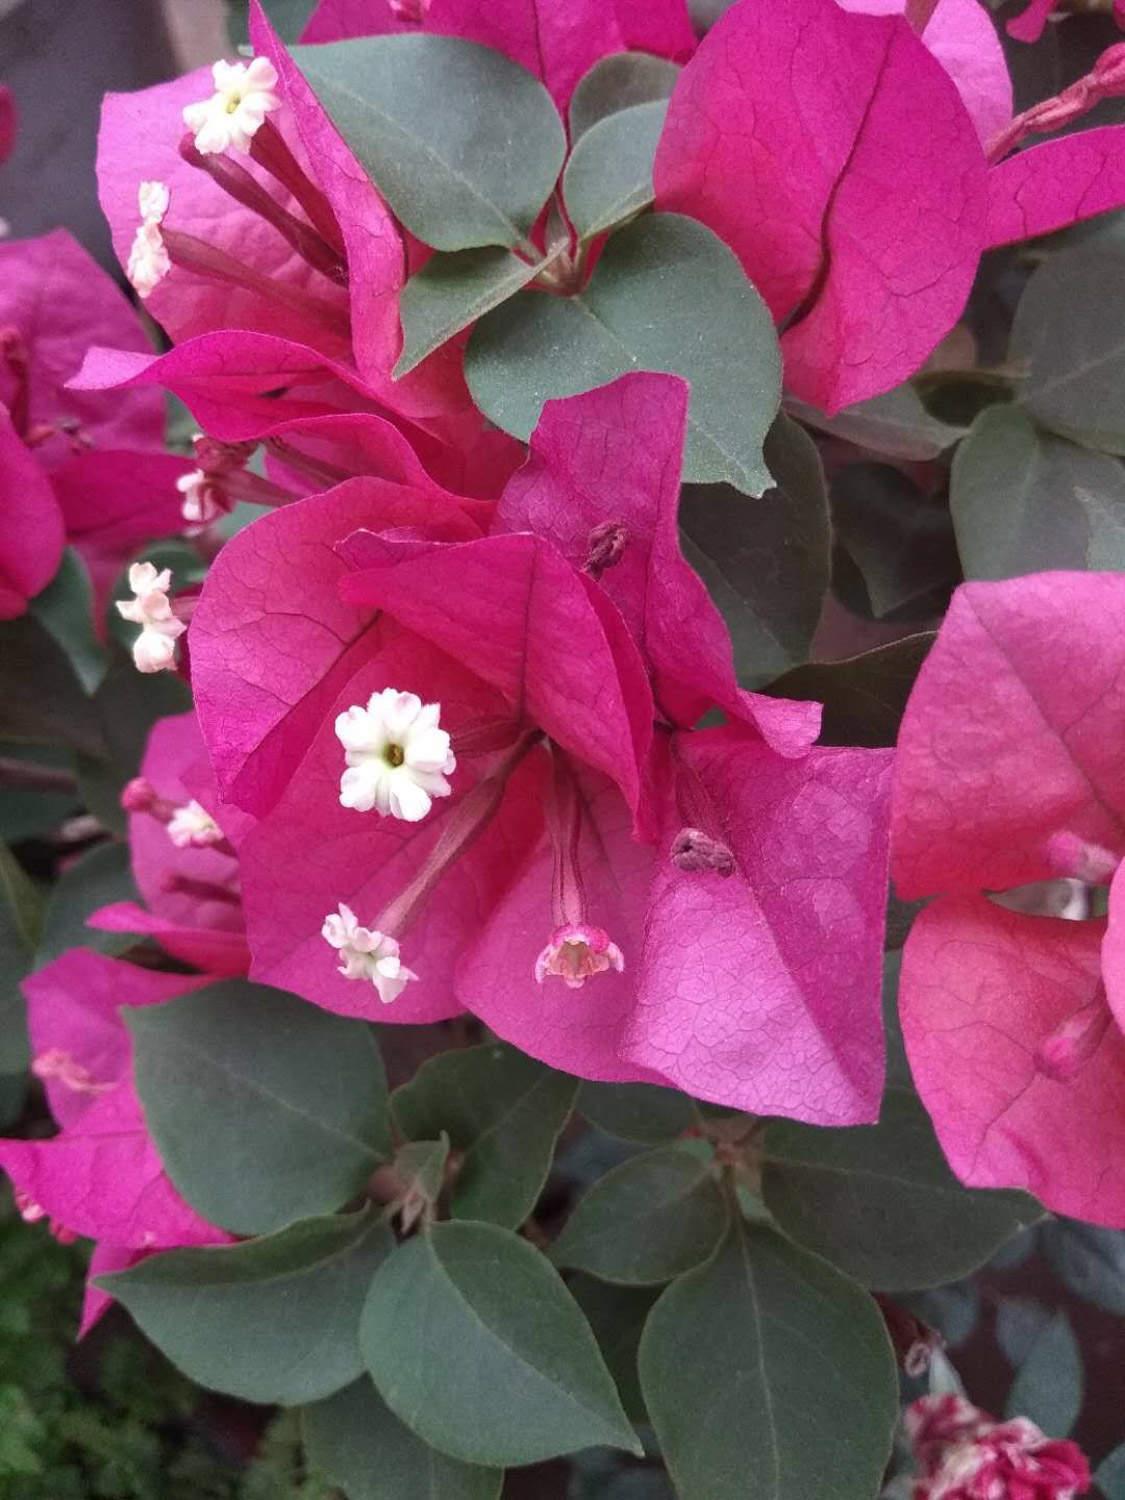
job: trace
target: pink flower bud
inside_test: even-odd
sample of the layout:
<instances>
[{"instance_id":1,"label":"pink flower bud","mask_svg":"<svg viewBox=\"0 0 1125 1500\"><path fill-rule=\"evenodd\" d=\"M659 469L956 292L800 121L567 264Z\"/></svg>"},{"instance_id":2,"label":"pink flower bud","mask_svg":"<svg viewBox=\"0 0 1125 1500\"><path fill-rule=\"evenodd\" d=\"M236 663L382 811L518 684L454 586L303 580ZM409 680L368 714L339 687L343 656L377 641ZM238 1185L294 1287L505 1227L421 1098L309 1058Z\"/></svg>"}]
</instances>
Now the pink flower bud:
<instances>
[{"instance_id":1,"label":"pink flower bud","mask_svg":"<svg viewBox=\"0 0 1125 1500\"><path fill-rule=\"evenodd\" d=\"M590 531L587 544L588 548L583 570L596 580L609 568L617 564L621 558L628 540L628 532L621 522L612 520L599 524Z\"/></svg>"},{"instance_id":2,"label":"pink flower bud","mask_svg":"<svg viewBox=\"0 0 1125 1500\"><path fill-rule=\"evenodd\" d=\"M728 879L735 871L736 866L733 853L727 845L696 828L685 827L676 836L670 849L670 857L674 865L681 870L689 873L708 872Z\"/></svg>"}]
</instances>

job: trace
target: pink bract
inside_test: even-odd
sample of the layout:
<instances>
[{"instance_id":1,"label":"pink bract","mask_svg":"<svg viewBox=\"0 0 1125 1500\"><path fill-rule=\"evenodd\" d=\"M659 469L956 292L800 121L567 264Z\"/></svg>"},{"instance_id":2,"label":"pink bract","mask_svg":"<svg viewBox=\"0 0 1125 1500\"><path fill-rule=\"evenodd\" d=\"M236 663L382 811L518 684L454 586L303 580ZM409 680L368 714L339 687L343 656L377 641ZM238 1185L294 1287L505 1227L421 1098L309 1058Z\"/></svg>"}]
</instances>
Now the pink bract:
<instances>
[{"instance_id":1,"label":"pink bract","mask_svg":"<svg viewBox=\"0 0 1125 1500\"><path fill-rule=\"evenodd\" d=\"M93 914L89 924L98 929L151 935L174 957L215 976L244 974L250 966L240 900L237 860L229 848L176 847L165 821L148 811L129 812L129 838L133 876L146 906L127 901L102 908ZM222 809L194 713L187 713L159 721L151 732L140 772L157 798L180 808L195 800L221 824L229 842L244 834L247 820L234 809Z\"/></svg>"},{"instance_id":2,"label":"pink bract","mask_svg":"<svg viewBox=\"0 0 1125 1500\"><path fill-rule=\"evenodd\" d=\"M65 231L57 231L36 240L0 242L0 488L7 522L0 535L0 619L17 616L54 575L65 539L77 544L91 569L100 601L129 553L142 542L183 528L176 482L188 465L163 451L164 405L158 392L137 389L123 394L72 390L68 385L91 343L110 342L133 353L150 348L132 308L116 286Z\"/></svg>"},{"instance_id":3,"label":"pink bract","mask_svg":"<svg viewBox=\"0 0 1125 1500\"><path fill-rule=\"evenodd\" d=\"M1125 1120L1121 1105L1125 1068L1118 880L1110 888L1110 923L1031 916L1001 907L984 895L1061 875L1104 886L1125 855L1125 803L1120 774L1125 718L1125 582L1119 575L1055 573L998 583L964 585L958 592L910 699L900 735L893 804L893 872L898 892L905 897L939 896L916 920L905 950L900 995L903 1028L916 1080L953 1168L969 1183L1026 1187L1057 1211L1106 1224L1125 1225L1125 1175L1120 1166Z\"/></svg>"},{"instance_id":4,"label":"pink bract","mask_svg":"<svg viewBox=\"0 0 1125 1500\"><path fill-rule=\"evenodd\" d=\"M873 1118L881 1090L882 1046L878 999L889 754L811 748L817 707L739 695L712 605L678 552L670 498L676 496L687 389L669 376L632 375L602 390L546 407L527 466L507 486L490 536L473 516L400 487L359 480L276 511L230 541L212 569L190 629L193 677L202 727L222 790L260 818L239 848L254 975L342 1013L410 1023L471 1009L501 1036L554 1066L592 1078L664 1082L734 1106L835 1123ZM458 760L451 789L418 824L342 808L336 715L390 686L438 704ZM402 938L403 961L419 976L387 1007L369 985L343 979L320 927L342 901L367 926L423 883ZM536 978L536 963L554 929L578 925L624 951L624 972L607 967L578 988ZM721 703L734 718L727 729L694 731L700 712ZM676 854L687 831L694 853Z\"/></svg>"},{"instance_id":5,"label":"pink bract","mask_svg":"<svg viewBox=\"0 0 1125 1500\"><path fill-rule=\"evenodd\" d=\"M151 1250L226 1242L230 1236L201 1219L171 1185L149 1134L132 1080L131 1049L119 1007L158 1004L207 982L190 976L161 974L83 950L72 950L25 981L34 1069L44 1081L50 1108L61 1130L52 1140L0 1140L0 1166L10 1175L26 1217L48 1217L56 1230L99 1240L103 1252L91 1273ZM87 1327L105 1305L99 1297L88 1300L84 1323Z\"/></svg>"},{"instance_id":6,"label":"pink bract","mask_svg":"<svg viewBox=\"0 0 1125 1500\"><path fill-rule=\"evenodd\" d=\"M691 54L695 40L686 5L680 0L501 0L495 4L477 0L413 0L407 5L393 5L387 0L321 0L304 33L305 42L336 41L358 36L422 30L439 35L455 36L494 48L540 77L563 108L580 77L603 56L627 50L645 51L680 60Z\"/></svg>"}]
</instances>

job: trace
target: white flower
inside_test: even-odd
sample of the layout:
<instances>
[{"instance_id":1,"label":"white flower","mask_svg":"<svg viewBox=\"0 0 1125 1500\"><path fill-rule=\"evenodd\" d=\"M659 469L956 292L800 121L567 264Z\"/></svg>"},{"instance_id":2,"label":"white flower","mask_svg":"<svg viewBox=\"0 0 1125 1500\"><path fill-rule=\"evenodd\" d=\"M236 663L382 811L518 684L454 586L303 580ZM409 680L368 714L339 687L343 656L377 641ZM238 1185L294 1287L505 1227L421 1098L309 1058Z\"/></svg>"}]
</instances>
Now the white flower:
<instances>
[{"instance_id":1,"label":"white flower","mask_svg":"<svg viewBox=\"0 0 1125 1500\"><path fill-rule=\"evenodd\" d=\"M219 154L232 147L248 154L252 138L264 121L267 114L279 107L282 101L276 92L278 74L267 58L256 57L247 64L217 61L211 70L216 90L209 99L189 105L183 109L183 121L193 133L196 149L202 154Z\"/></svg>"},{"instance_id":2,"label":"white flower","mask_svg":"<svg viewBox=\"0 0 1125 1500\"><path fill-rule=\"evenodd\" d=\"M222 831L212 817L196 800L192 799L186 804L176 807L167 826L168 836L177 848L202 847L224 841Z\"/></svg>"},{"instance_id":3,"label":"white flower","mask_svg":"<svg viewBox=\"0 0 1125 1500\"><path fill-rule=\"evenodd\" d=\"M418 975L401 964L399 945L395 939L378 931L360 926L354 912L341 902L337 912L326 916L322 929L322 936L341 956L339 971L346 979L368 981L375 987L383 1004L392 1003L410 981L417 980Z\"/></svg>"},{"instance_id":4,"label":"white flower","mask_svg":"<svg viewBox=\"0 0 1125 1500\"><path fill-rule=\"evenodd\" d=\"M131 247L126 269L129 280L142 299L148 297L171 269L171 261L162 236L161 225L170 203L170 193L166 184L158 181L141 181L138 192L138 203L141 220Z\"/></svg>"},{"instance_id":5,"label":"white flower","mask_svg":"<svg viewBox=\"0 0 1125 1500\"><path fill-rule=\"evenodd\" d=\"M184 497L181 508L181 515L191 526L206 527L227 513L227 507L223 504L221 493L213 478L201 469L196 469L180 477L176 482L176 487Z\"/></svg>"},{"instance_id":6,"label":"white flower","mask_svg":"<svg viewBox=\"0 0 1125 1500\"><path fill-rule=\"evenodd\" d=\"M133 646L134 663L141 672L149 673L172 668L175 661L175 641L186 631L186 625L174 615L168 594L171 584L171 570L158 571L150 561L131 565L129 572L129 585L135 596L134 600L118 601L117 608L122 618L143 627Z\"/></svg>"},{"instance_id":7,"label":"white flower","mask_svg":"<svg viewBox=\"0 0 1125 1500\"><path fill-rule=\"evenodd\" d=\"M354 704L336 718L335 732L344 747L347 768L341 778L340 801L343 806L364 812L373 810L415 823L429 814L433 798L449 796L452 790L446 778L456 767L448 733L439 728L440 704L423 704L415 694L388 688L372 695L365 707Z\"/></svg>"}]
</instances>

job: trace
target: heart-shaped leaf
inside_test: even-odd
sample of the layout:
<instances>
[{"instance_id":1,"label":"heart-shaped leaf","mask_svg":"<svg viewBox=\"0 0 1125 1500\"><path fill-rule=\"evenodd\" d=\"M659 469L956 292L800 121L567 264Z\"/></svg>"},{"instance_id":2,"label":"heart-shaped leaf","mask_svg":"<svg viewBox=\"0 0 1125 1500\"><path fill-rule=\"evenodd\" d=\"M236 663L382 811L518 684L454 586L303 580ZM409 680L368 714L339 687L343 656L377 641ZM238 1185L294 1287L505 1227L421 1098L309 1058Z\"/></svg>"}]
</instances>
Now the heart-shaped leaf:
<instances>
[{"instance_id":1,"label":"heart-shaped leaf","mask_svg":"<svg viewBox=\"0 0 1125 1500\"><path fill-rule=\"evenodd\" d=\"M942 422L929 414L913 386L905 383L884 394L846 408L830 416L795 398L786 398L786 410L804 424L886 457L920 461L937 458L961 438L963 429Z\"/></svg>"},{"instance_id":2,"label":"heart-shaped leaf","mask_svg":"<svg viewBox=\"0 0 1125 1500\"><path fill-rule=\"evenodd\" d=\"M780 400L780 353L770 314L729 249L703 225L679 215L647 215L611 236L586 288L571 298L522 292L479 320L466 351L465 376L481 411L503 429L524 440L530 435L547 400L584 392L637 368L682 375L691 385L684 479L699 482L728 482L748 494L760 495L772 481L761 449Z\"/></svg>"},{"instance_id":3,"label":"heart-shaped leaf","mask_svg":"<svg viewBox=\"0 0 1125 1500\"><path fill-rule=\"evenodd\" d=\"M996 579L1059 568L1125 569L1125 467L1117 460L1038 430L1024 409L1015 405L997 405L984 410L957 451L951 473L950 503L958 549L967 578Z\"/></svg>"},{"instance_id":4,"label":"heart-shaped leaf","mask_svg":"<svg viewBox=\"0 0 1125 1500\"><path fill-rule=\"evenodd\" d=\"M681 70L677 65L663 58L640 52L613 53L599 60L579 82L572 96L568 111L571 138L575 145L588 130L614 113L645 103L668 100Z\"/></svg>"},{"instance_id":5,"label":"heart-shaped leaf","mask_svg":"<svg viewBox=\"0 0 1125 1500\"><path fill-rule=\"evenodd\" d=\"M98 1285L123 1304L149 1338L186 1374L204 1386L250 1401L291 1405L320 1400L355 1380L363 1371L356 1331L372 1273L393 1248L393 1234L369 1209L355 1215L304 1220L274 1235L229 1246L177 1251L149 1257L128 1271L99 1279Z\"/></svg>"},{"instance_id":6,"label":"heart-shaped leaf","mask_svg":"<svg viewBox=\"0 0 1125 1500\"><path fill-rule=\"evenodd\" d=\"M552 1258L558 1265L581 1270L609 1281L633 1286L665 1282L701 1263L714 1249L726 1228L727 1214L711 1161L681 1147L670 1146L634 1157L600 1178L578 1203L552 1248Z\"/></svg>"},{"instance_id":7,"label":"heart-shaped leaf","mask_svg":"<svg viewBox=\"0 0 1125 1500\"><path fill-rule=\"evenodd\" d=\"M865 1285L889 1292L933 1286L960 1279L983 1264L1004 1243L1043 1216L1039 1204L1022 1192L966 1190L950 1171L924 1109L912 1091L896 1087L887 1091L879 1124L836 1130L818 1129L787 1121L772 1122L765 1135L764 1201L782 1229L796 1241L826 1258Z\"/></svg>"},{"instance_id":8,"label":"heart-shaped leaf","mask_svg":"<svg viewBox=\"0 0 1125 1500\"><path fill-rule=\"evenodd\" d=\"M563 194L567 210L581 240L588 240L626 221L654 201L652 166L667 110L666 100L639 104L611 114L590 127L573 148L563 179Z\"/></svg>"},{"instance_id":9,"label":"heart-shaped leaf","mask_svg":"<svg viewBox=\"0 0 1125 1500\"><path fill-rule=\"evenodd\" d=\"M850 1280L768 1229L735 1222L714 1257L669 1286L654 1307L641 1338L639 1368L646 1403L679 1500L869 1500L879 1491L897 1417L897 1371L883 1321L873 1301Z\"/></svg>"},{"instance_id":10,"label":"heart-shaped leaf","mask_svg":"<svg viewBox=\"0 0 1125 1500\"><path fill-rule=\"evenodd\" d=\"M481 1219L515 1229L532 1212L550 1169L555 1144L573 1104L578 1081L550 1069L502 1043L443 1053L424 1064L411 1081L396 1090L391 1104L400 1131L411 1140L431 1139L446 1131L454 1148L463 1154L452 1196L453 1217Z\"/></svg>"},{"instance_id":11,"label":"heart-shaped leaf","mask_svg":"<svg viewBox=\"0 0 1125 1500\"><path fill-rule=\"evenodd\" d=\"M403 1244L376 1274L363 1314L360 1341L367 1367L387 1405L423 1440L464 1462L501 1466L533 1463L593 1445L609 1445L641 1454L591 1330L556 1272L528 1242L493 1225L448 1221Z\"/></svg>"},{"instance_id":12,"label":"heart-shaped leaf","mask_svg":"<svg viewBox=\"0 0 1125 1500\"><path fill-rule=\"evenodd\" d=\"M307 1216L336 1209L361 1190L374 1168L390 1155L385 1076L373 1033L366 1025L324 1012L284 993L237 979L215 984L161 1005L126 1012L133 1039L137 1084L147 1120L169 1176L192 1205L209 1220L239 1234L268 1233Z\"/></svg>"},{"instance_id":13,"label":"heart-shaped leaf","mask_svg":"<svg viewBox=\"0 0 1125 1500\"><path fill-rule=\"evenodd\" d=\"M392 1413L366 1376L326 1400L307 1407L302 1411L302 1431L310 1466L347 1492L348 1500L497 1500L503 1481L503 1471L461 1463L427 1446Z\"/></svg>"},{"instance_id":14,"label":"heart-shaped leaf","mask_svg":"<svg viewBox=\"0 0 1125 1500\"><path fill-rule=\"evenodd\" d=\"M420 33L368 37L293 50L293 57L344 138L406 228L437 250L453 251L488 245L513 246L527 235L558 178L565 152L565 132L546 88L528 72L495 50L461 39Z\"/></svg>"}]
</instances>

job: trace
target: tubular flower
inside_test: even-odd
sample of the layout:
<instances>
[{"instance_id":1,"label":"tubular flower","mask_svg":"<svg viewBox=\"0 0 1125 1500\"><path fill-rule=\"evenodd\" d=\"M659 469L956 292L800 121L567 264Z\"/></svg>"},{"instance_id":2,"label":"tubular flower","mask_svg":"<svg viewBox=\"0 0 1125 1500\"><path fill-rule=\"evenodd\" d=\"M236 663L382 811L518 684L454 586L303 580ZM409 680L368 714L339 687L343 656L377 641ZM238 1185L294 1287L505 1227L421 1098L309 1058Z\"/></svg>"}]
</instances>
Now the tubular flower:
<instances>
[{"instance_id":1,"label":"tubular flower","mask_svg":"<svg viewBox=\"0 0 1125 1500\"><path fill-rule=\"evenodd\" d=\"M118 602L116 608L123 619L142 627L132 646L134 662L140 672L149 673L171 669L175 666L176 642L188 627L175 615L168 596L171 586L171 570L165 569L158 571L150 561L131 565L128 576L129 586L135 597L131 600Z\"/></svg>"},{"instance_id":2,"label":"tubular flower","mask_svg":"<svg viewBox=\"0 0 1125 1500\"><path fill-rule=\"evenodd\" d=\"M230 147L248 154L254 136L261 127L269 113L280 108L282 102L277 92L278 73L267 57L255 57L248 63L232 64L220 59L212 67L214 91L208 99L184 106L183 121L193 133L195 146L203 154L222 153Z\"/></svg>"},{"instance_id":3,"label":"tubular flower","mask_svg":"<svg viewBox=\"0 0 1125 1500\"><path fill-rule=\"evenodd\" d=\"M239 848L253 975L341 1013L414 1023L472 1010L496 1033L552 1065L590 1078L663 1082L739 1107L839 1123L874 1117L883 1071L878 996L889 758L886 752L814 748L820 709L740 691L723 622L680 552L676 520L687 389L671 376L632 375L588 395L547 405L524 468L510 480L494 512L414 488L356 479L272 512L226 544L211 571L191 624L192 675L200 719L223 797L257 820ZM692 729L712 706L726 713L726 728Z\"/></svg>"},{"instance_id":4,"label":"tubular flower","mask_svg":"<svg viewBox=\"0 0 1125 1500\"><path fill-rule=\"evenodd\" d=\"M1121 861L1125 854L1125 812L1121 773L1125 723L1125 580L1116 574L1056 573L959 588L914 689L901 728L894 785L892 873L900 896L933 898L916 919L905 947L900 989L903 1030L915 1079L953 1169L970 1185L1025 1187L1058 1212L1110 1225L1125 1226L1125 1117L1120 1104L1125 1083L1125 946L1122 942ZM1030 915L991 896L1059 877L1106 893L1109 920Z\"/></svg>"}]
</instances>

